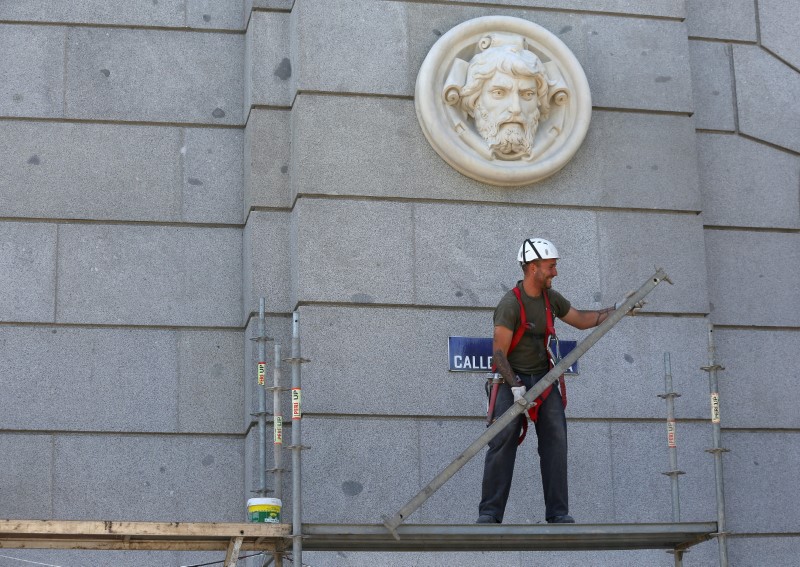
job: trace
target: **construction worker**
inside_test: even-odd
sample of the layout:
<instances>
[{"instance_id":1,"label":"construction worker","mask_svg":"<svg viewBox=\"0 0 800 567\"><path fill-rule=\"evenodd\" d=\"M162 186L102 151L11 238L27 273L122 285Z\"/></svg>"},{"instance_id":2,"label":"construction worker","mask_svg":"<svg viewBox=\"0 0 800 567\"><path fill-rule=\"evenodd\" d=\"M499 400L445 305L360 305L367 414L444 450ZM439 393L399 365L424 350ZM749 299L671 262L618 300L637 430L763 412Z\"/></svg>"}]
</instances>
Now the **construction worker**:
<instances>
[{"instance_id":1,"label":"construction worker","mask_svg":"<svg viewBox=\"0 0 800 567\"><path fill-rule=\"evenodd\" d=\"M577 329L587 329L601 324L617 306L596 310L576 310L562 295L551 289L552 281L557 275L558 250L550 241L540 238L531 238L524 241L518 252L518 260L523 270L523 279L501 299L494 313L493 362L505 381L495 385L490 410L490 420L501 415L557 363L549 346L555 337L553 322L556 316ZM486 454L478 523L501 523L510 491L517 448L526 431L528 417L535 423L545 504L545 518L548 523L575 523L569 513L567 463L566 391L561 379L561 396L554 386L544 391L529 410L511 423L489 442L489 448ZM629 314L641 308L645 302L639 302Z\"/></svg>"}]
</instances>

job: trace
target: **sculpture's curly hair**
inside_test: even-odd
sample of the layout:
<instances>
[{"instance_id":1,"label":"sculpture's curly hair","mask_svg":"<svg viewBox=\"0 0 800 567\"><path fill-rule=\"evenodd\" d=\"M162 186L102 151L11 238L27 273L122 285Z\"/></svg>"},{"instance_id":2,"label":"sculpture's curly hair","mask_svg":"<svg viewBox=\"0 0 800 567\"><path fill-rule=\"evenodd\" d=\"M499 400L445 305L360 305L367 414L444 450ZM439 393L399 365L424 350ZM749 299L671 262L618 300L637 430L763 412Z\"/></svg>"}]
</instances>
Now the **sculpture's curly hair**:
<instances>
[{"instance_id":1,"label":"sculpture's curly hair","mask_svg":"<svg viewBox=\"0 0 800 567\"><path fill-rule=\"evenodd\" d=\"M470 62L465 85L460 90L461 103L462 107L469 115L474 117L474 113L484 82L492 77L497 70L516 77L530 77L535 80L539 109L543 118L547 118L550 109L548 81L544 66L541 61L535 54L528 50L509 45L505 45L488 49L476 55Z\"/></svg>"}]
</instances>

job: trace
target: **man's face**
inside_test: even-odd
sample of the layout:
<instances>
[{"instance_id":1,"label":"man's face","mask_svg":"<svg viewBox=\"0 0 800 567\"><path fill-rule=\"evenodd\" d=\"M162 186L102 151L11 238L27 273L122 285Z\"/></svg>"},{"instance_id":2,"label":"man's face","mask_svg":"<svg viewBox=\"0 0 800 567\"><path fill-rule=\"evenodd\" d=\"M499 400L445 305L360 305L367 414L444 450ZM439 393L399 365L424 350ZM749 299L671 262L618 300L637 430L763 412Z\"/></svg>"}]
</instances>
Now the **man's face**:
<instances>
[{"instance_id":1,"label":"man's face","mask_svg":"<svg viewBox=\"0 0 800 567\"><path fill-rule=\"evenodd\" d=\"M557 270L557 259L548 259L534 262L534 275L533 273L534 281L540 289L550 289L552 285L552 279L558 275Z\"/></svg>"},{"instance_id":2,"label":"man's face","mask_svg":"<svg viewBox=\"0 0 800 567\"><path fill-rule=\"evenodd\" d=\"M529 153L532 148L539 117L538 102L535 79L531 77L516 77L498 70L492 77L484 82L475 110L476 127L492 148L501 154L509 155L523 153Z\"/></svg>"}]
</instances>

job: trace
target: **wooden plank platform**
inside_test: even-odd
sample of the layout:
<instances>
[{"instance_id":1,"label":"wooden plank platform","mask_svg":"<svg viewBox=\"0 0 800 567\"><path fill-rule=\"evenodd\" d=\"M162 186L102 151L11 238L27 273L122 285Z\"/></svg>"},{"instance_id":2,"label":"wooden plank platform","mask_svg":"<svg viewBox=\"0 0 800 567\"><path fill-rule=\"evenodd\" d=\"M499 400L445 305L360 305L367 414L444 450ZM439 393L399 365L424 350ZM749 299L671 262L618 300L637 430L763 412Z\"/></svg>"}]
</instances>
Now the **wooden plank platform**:
<instances>
[{"instance_id":1,"label":"wooden plank platform","mask_svg":"<svg viewBox=\"0 0 800 567\"><path fill-rule=\"evenodd\" d=\"M241 538L240 551L260 551L271 552L284 550L291 533L291 524L225 523L101 521L45 520L0 520L0 548L58 549L109 550L175 550L198 551L227 551L232 544Z\"/></svg>"},{"instance_id":2,"label":"wooden plank platform","mask_svg":"<svg viewBox=\"0 0 800 567\"><path fill-rule=\"evenodd\" d=\"M716 522L686 523L617 524L449 525L405 524L396 528L400 539L395 539L385 526L380 524L303 524L303 549L309 551L404 551L427 552L465 551L579 551L653 549L683 550L713 537L718 528ZM0 548L111 550L149 550L228 551L234 566L239 551L283 552L291 548L291 525L287 524L158 522L40 520L0 520Z\"/></svg>"}]
</instances>

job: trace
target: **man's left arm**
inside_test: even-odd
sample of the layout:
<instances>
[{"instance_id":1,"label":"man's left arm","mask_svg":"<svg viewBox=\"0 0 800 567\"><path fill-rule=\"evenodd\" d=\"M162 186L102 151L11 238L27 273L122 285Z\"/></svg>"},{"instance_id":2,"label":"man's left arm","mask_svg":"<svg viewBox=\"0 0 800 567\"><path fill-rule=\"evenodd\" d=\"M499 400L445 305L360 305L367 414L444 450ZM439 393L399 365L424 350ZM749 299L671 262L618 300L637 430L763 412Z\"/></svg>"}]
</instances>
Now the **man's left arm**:
<instances>
[{"instance_id":1,"label":"man's left arm","mask_svg":"<svg viewBox=\"0 0 800 567\"><path fill-rule=\"evenodd\" d=\"M598 310L578 310L572 307L568 310L567 314L561 317L563 321L576 328L582 330L598 326L609 317L611 313L617 309L620 304L616 304L613 306ZM634 315L643 307L646 302L640 301L626 314L630 315ZM631 292L626 295L625 299L631 296L635 292Z\"/></svg>"},{"instance_id":2,"label":"man's left arm","mask_svg":"<svg viewBox=\"0 0 800 567\"><path fill-rule=\"evenodd\" d=\"M578 310L571 306L569 310L561 319L575 328L582 330L598 326L605 320L606 320L611 312L614 311L614 307L611 307L599 310Z\"/></svg>"}]
</instances>

